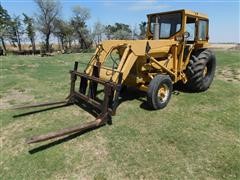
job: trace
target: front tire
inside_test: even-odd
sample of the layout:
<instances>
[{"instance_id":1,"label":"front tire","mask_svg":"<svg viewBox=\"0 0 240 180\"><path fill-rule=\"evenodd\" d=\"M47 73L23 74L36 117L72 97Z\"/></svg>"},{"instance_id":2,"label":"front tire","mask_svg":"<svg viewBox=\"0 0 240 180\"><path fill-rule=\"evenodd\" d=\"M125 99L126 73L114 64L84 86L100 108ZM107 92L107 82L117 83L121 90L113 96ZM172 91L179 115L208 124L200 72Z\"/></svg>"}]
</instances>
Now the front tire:
<instances>
[{"instance_id":1,"label":"front tire","mask_svg":"<svg viewBox=\"0 0 240 180\"><path fill-rule=\"evenodd\" d=\"M168 103L171 97L172 92L173 88L172 82L171 78L167 75L157 75L151 80L147 93L147 101L150 107L155 110L165 108Z\"/></svg>"},{"instance_id":2,"label":"front tire","mask_svg":"<svg viewBox=\"0 0 240 180\"><path fill-rule=\"evenodd\" d=\"M188 89L192 91L199 92L207 90L210 86L213 80L215 72L216 66L216 59L214 53L208 49L205 50L197 53L192 54L189 64L188 64L186 73L188 80L187 85Z\"/></svg>"}]
</instances>

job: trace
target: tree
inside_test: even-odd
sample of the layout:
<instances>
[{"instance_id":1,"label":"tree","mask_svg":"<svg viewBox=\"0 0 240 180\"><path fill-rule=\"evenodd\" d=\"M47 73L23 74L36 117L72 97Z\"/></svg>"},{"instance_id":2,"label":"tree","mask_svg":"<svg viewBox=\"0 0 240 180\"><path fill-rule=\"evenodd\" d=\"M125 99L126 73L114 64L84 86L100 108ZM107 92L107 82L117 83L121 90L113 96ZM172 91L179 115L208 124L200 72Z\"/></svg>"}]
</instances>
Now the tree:
<instances>
[{"instance_id":1,"label":"tree","mask_svg":"<svg viewBox=\"0 0 240 180\"><path fill-rule=\"evenodd\" d=\"M137 25L133 25L135 26L132 26L131 33L131 39L135 40L138 39L139 39L139 33Z\"/></svg>"},{"instance_id":2,"label":"tree","mask_svg":"<svg viewBox=\"0 0 240 180\"><path fill-rule=\"evenodd\" d=\"M120 29L116 31L113 35L113 39L117 39L122 40L127 39L131 39L131 33L128 32L122 29Z\"/></svg>"},{"instance_id":3,"label":"tree","mask_svg":"<svg viewBox=\"0 0 240 180\"><path fill-rule=\"evenodd\" d=\"M105 33L108 39L131 39L132 35L131 33L132 33L131 29L130 29L129 25L121 23L116 23L113 25L107 25L105 28Z\"/></svg>"},{"instance_id":4,"label":"tree","mask_svg":"<svg viewBox=\"0 0 240 180\"><path fill-rule=\"evenodd\" d=\"M54 28L55 26L54 35L58 38L58 42L59 40L61 44L61 49L64 50L64 45L65 35L66 37L65 29L66 25L64 21L60 19L56 19L56 21L54 21Z\"/></svg>"},{"instance_id":5,"label":"tree","mask_svg":"<svg viewBox=\"0 0 240 180\"><path fill-rule=\"evenodd\" d=\"M45 37L45 46L46 52L49 52L50 50L49 42L50 36L54 31L54 22L59 14L60 12L60 5L59 1L53 0L34 0L37 5L39 9L39 11L37 15L37 20L38 28L40 31Z\"/></svg>"},{"instance_id":6,"label":"tree","mask_svg":"<svg viewBox=\"0 0 240 180\"><path fill-rule=\"evenodd\" d=\"M57 19L54 23L55 29L54 33L55 35L59 40L61 44L61 47L64 51L66 48L64 47L67 47L66 43L68 43L70 49L71 47L73 33L73 29L70 24L70 23L67 22L63 20L59 19Z\"/></svg>"},{"instance_id":7,"label":"tree","mask_svg":"<svg viewBox=\"0 0 240 180\"><path fill-rule=\"evenodd\" d=\"M24 19L23 21L26 27L26 33L31 43L33 53L35 54L36 49L35 42L35 38L36 34L34 24L34 19L30 17L23 13Z\"/></svg>"},{"instance_id":8,"label":"tree","mask_svg":"<svg viewBox=\"0 0 240 180\"><path fill-rule=\"evenodd\" d=\"M21 43L22 39L22 36L24 33L21 21L20 16L17 16L13 18L11 25L9 29L9 38L11 43L15 46L16 46L15 43L17 43L17 46L20 52L22 49Z\"/></svg>"},{"instance_id":9,"label":"tree","mask_svg":"<svg viewBox=\"0 0 240 180\"><path fill-rule=\"evenodd\" d=\"M86 22L90 17L90 13L89 9L80 6L76 6L74 7L73 8L73 13L74 15L71 21L72 26L74 27L74 31L77 37L79 42L80 48L85 49L89 48L90 44L91 44L91 40L89 39L90 35L90 34L87 28Z\"/></svg>"},{"instance_id":10,"label":"tree","mask_svg":"<svg viewBox=\"0 0 240 180\"><path fill-rule=\"evenodd\" d=\"M105 30L105 28L103 24L102 25L100 21L98 21L94 24L93 29L93 31L92 36L93 34L93 39L95 42L95 44L99 44L102 40L102 36Z\"/></svg>"},{"instance_id":11,"label":"tree","mask_svg":"<svg viewBox=\"0 0 240 180\"><path fill-rule=\"evenodd\" d=\"M8 14L7 10L4 9L0 3L0 38L2 46L4 53L6 53L5 38L8 37L8 31L11 25L12 24L10 15Z\"/></svg>"},{"instance_id":12,"label":"tree","mask_svg":"<svg viewBox=\"0 0 240 180\"><path fill-rule=\"evenodd\" d=\"M70 22L67 22L67 25L65 29L66 34L66 38L65 36L66 40L67 44L68 42L68 47L71 48L72 47L72 43L74 39L74 31L73 27L72 27Z\"/></svg>"},{"instance_id":13,"label":"tree","mask_svg":"<svg viewBox=\"0 0 240 180\"><path fill-rule=\"evenodd\" d=\"M141 22L139 25L140 33L139 37L140 39L144 39L146 36L146 27L147 23L145 22Z\"/></svg>"},{"instance_id":14,"label":"tree","mask_svg":"<svg viewBox=\"0 0 240 180\"><path fill-rule=\"evenodd\" d=\"M111 38L112 33L113 34L112 26L111 25L107 25L106 27L105 25L105 31L104 32L108 40L112 39Z\"/></svg>"}]
</instances>

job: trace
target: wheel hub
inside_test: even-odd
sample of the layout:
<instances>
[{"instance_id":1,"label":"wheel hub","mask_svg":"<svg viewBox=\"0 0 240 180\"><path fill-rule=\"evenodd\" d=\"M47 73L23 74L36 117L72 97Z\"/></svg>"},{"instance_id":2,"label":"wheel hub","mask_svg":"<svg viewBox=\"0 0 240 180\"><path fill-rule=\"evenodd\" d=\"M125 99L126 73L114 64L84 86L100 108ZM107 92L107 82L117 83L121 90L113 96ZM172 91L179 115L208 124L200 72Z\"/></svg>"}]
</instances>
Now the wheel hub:
<instances>
[{"instance_id":1,"label":"wheel hub","mask_svg":"<svg viewBox=\"0 0 240 180\"><path fill-rule=\"evenodd\" d=\"M164 84L160 86L158 93L158 97L159 97L161 102L163 102L163 103L167 101L169 94L169 89L167 85Z\"/></svg>"}]
</instances>

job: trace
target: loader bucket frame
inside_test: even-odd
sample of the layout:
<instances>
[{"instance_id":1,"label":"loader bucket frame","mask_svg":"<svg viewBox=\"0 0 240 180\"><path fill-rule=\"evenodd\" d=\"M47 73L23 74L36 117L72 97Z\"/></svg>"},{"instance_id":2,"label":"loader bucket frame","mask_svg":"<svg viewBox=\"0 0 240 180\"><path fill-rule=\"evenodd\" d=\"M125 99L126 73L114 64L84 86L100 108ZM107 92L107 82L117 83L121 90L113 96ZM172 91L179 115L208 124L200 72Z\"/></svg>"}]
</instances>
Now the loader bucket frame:
<instances>
[{"instance_id":1,"label":"loader bucket frame","mask_svg":"<svg viewBox=\"0 0 240 180\"><path fill-rule=\"evenodd\" d=\"M74 69L75 70L70 71L71 77L71 84L69 100L70 103L76 103L80 100L81 101L86 102L101 111L101 115L109 114L109 118L110 117L116 113L116 109L118 104L119 94L120 93L122 77L122 73L119 73L118 78L118 83L115 83L111 81L105 81L99 78L100 65L94 65L93 67L93 71L91 76L86 74L87 73L81 73L77 71L78 67L78 62L75 62ZM98 102L96 98L98 84L99 84L103 85L104 89L104 98L102 103ZM76 81L79 76L80 84L79 89L80 90L76 91Z\"/></svg>"},{"instance_id":2,"label":"loader bucket frame","mask_svg":"<svg viewBox=\"0 0 240 180\"><path fill-rule=\"evenodd\" d=\"M82 124L76 125L72 127L65 128L55 132L51 132L47 134L32 137L27 140L27 144L39 142L75 133L79 133L99 127L106 124L111 124L111 117L116 113L116 109L118 105L119 101L119 97L121 86L122 77L122 73L119 73L118 78L118 82L116 83L109 81L105 81L99 78L100 65L98 64L93 66L93 70L91 76L85 73L78 72L78 62L75 62L74 69L70 71L71 77L71 82L70 93L66 101L55 102L29 106L18 107L17 109L33 107L47 106L62 103L66 103L66 105L75 104L85 103L92 106L97 109L99 113L97 115L96 120ZM102 101L96 98L98 84L101 84L104 88L104 97ZM80 81L80 85L77 90L76 82Z\"/></svg>"}]
</instances>

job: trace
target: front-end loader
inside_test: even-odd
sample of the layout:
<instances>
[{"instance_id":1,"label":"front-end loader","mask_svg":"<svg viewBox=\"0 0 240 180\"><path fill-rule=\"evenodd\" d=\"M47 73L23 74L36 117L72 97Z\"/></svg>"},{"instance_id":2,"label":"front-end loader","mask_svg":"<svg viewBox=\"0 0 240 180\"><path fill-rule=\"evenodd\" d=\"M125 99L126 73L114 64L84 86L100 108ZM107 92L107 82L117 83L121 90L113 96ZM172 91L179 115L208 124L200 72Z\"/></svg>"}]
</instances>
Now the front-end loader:
<instances>
[{"instance_id":1,"label":"front-end loader","mask_svg":"<svg viewBox=\"0 0 240 180\"><path fill-rule=\"evenodd\" d=\"M170 100L173 88L173 84L180 83L190 91L199 92L207 90L210 86L214 76L216 65L216 61L214 53L208 49L209 31L209 21L207 15L187 10L178 10L169 12L151 14L147 15L148 20L147 27L146 39L142 40L107 40L98 45L94 54L83 72L78 72L78 62L75 62L74 69L70 71L71 77L71 83L70 94L66 101L58 103L75 104L89 104L98 110L98 115L95 121L43 135L30 138L29 143L39 142L45 140L98 127L111 121L111 116L115 114L121 89L124 86L134 87L142 91L146 92L147 102L151 108L156 110L164 108ZM104 95L103 100L99 100L98 93L99 86L103 87ZM53 105L51 104L40 104L40 106L47 105Z\"/></svg>"}]
</instances>

